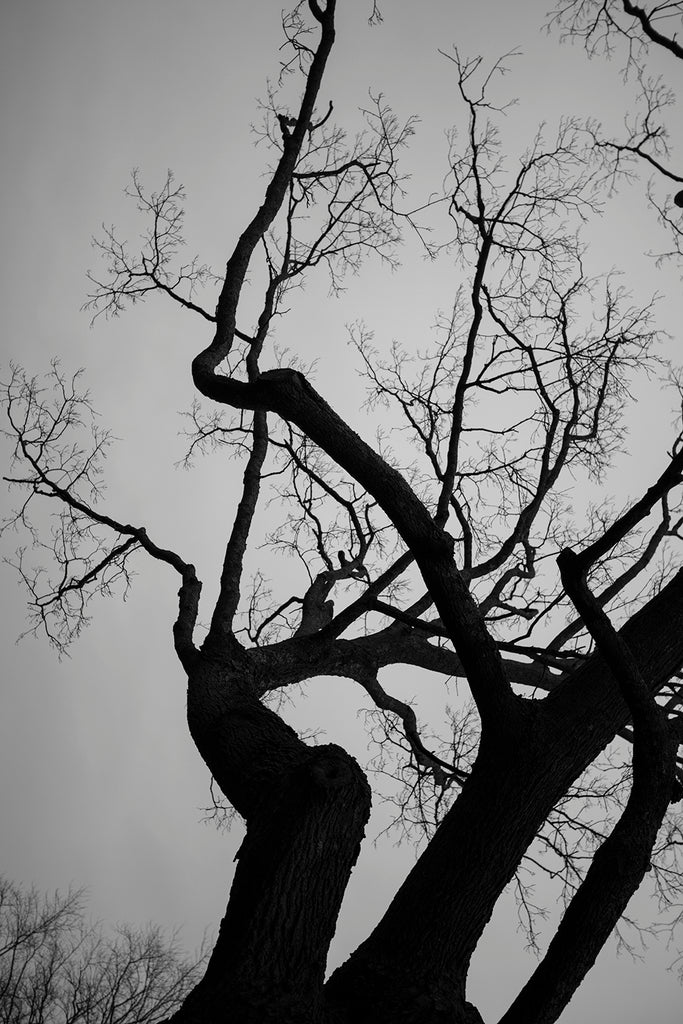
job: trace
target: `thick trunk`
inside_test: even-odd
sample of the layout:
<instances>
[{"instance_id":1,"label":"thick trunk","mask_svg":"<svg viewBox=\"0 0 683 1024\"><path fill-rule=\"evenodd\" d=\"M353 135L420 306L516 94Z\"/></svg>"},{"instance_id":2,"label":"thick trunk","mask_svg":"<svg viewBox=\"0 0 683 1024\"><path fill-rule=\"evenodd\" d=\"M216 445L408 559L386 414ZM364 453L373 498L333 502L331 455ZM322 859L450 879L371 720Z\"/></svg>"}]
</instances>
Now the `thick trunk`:
<instances>
[{"instance_id":1,"label":"thick trunk","mask_svg":"<svg viewBox=\"0 0 683 1024\"><path fill-rule=\"evenodd\" d=\"M677 744L662 715L661 735L652 759L655 764L638 766L638 758L634 756L634 786L626 809L610 835L596 853L585 878L570 903L542 961L501 1020L499 1024L555 1024L593 964L599 953L649 868L652 850L673 789L675 755Z\"/></svg>"},{"instance_id":2,"label":"thick trunk","mask_svg":"<svg viewBox=\"0 0 683 1024\"><path fill-rule=\"evenodd\" d=\"M470 1024L478 1019L466 999L466 983L471 956L502 892L549 813L593 751L588 733L570 754L568 747L548 744L549 735L541 720L533 723L505 749L482 747L468 782L372 934L332 976L326 987L327 998L344 1020L358 1024ZM603 936L593 954L593 960L643 876L667 796L652 818L655 825L640 834L638 865L629 865L628 877L613 900L603 900L607 890L598 873L578 914L588 905L592 929ZM539 982L538 1001L542 1001L554 985L560 998L562 965L555 961ZM570 973L574 988L561 992L565 1004L585 973L581 949L572 947L577 956L577 970ZM615 860L627 855L631 832L624 826ZM523 1014L510 1020L526 1020Z\"/></svg>"},{"instance_id":3,"label":"thick trunk","mask_svg":"<svg viewBox=\"0 0 683 1024\"><path fill-rule=\"evenodd\" d=\"M406 1024L467 1024L478 1019L464 997L469 960L499 896L559 794L567 787L567 777L551 770L540 731L535 728L536 708L532 707L523 732L507 744L482 745L470 777L457 800L403 884L376 930L333 975L325 988L330 1002L346 1019L362 1024L389 1024L392 1020Z\"/></svg>"},{"instance_id":4,"label":"thick trunk","mask_svg":"<svg viewBox=\"0 0 683 1024\"><path fill-rule=\"evenodd\" d=\"M554 1024L590 968L649 867L652 849L674 788L677 736L668 721L666 712L658 706L628 645L617 633L586 583L587 567L592 563L592 552L577 554L567 548L558 559L563 584L612 672L631 713L634 733L633 750L633 778L630 796L621 818L595 855L585 878L573 896L544 958L502 1020L501 1024Z\"/></svg>"},{"instance_id":5,"label":"thick trunk","mask_svg":"<svg viewBox=\"0 0 683 1024\"><path fill-rule=\"evenodd\" d=\"M205 976L173 1019L173 1024L207 1024L216 1020L243 1024L317 1024L324 1019L322 993L327 953L348 879L358 855L370 809L370 792L365 776L353 758L335 744L308 748L276 714L263 706L236 675L215 664L204 663L195 674L188 689L188 715L191 731L202 755L224 792L246 819L247 834L237 856L238 863L227 909Z\"/></svg>"},{"instance_id":6,"label":"thick trunk","mask_svg":"<svg viewBox=\"0 0 683 1024\"><path fill-rule=\"evenodd\" d=\"M471 777L373 933L332 977L326 986L330 1000L358 1023L397 1020L407 1024L470 1023L464 999L469 961L498 898L557 800L628 719L628 710L602 658L595 656L543 701L526 703L524 713L510 720L508 734L486 743L486 730ZM650 688L658 689L683 662L683 573L679 574L621 630ZM596 898L595 916L609 913ZM405 988L399 991L395 978L402 977ZM457 1008L448 1017L444 1004Z\"/></svg>"},{"instance_id":7,"label":"thick trunk","mask_svg":"<svg viewBox=\"0 0 683 1024\"><path fill-rule=\"evenodd\" d=\"M542 702L518 700L504 732L483 741L470 780L373 933L322 988L325 959L346 882L356 858L369 808L369 789L357 764L337 747L308 748L280 718L257 700L260 675L275 668L260 651L258 657L242 652L231 665L202 655L188 689L188 720L197 746L222 789L247 821L248 834L240 854L230 902L206 977L174 1019L174 1024L216 1020L289 1024L332 1020L352 1024L395 1022L399 1024L473 1024L479 1017L464 997L469 961L498 898L554 804L627 719L628 711L601 658L594 658ZM683 574L679 574L623 631L651 687L659 686L680 665L683 618ZM294 665L286 665L286 651L278 650L279 672L286 679L305 676L298 647ZM598 884L591 929L610 918L612 908L601 904ZM553 970L543 981L544 992L560 981Z\"/></svg>"}]
</instances>

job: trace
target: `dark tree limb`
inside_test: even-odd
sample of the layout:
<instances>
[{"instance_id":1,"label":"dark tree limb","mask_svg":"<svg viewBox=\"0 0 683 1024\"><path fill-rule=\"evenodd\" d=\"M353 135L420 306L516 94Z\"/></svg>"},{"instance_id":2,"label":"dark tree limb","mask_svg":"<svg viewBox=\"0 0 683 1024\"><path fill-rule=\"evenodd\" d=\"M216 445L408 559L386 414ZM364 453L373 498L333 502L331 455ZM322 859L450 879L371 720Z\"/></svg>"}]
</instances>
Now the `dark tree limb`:
<instances>
[{"instance_id":1,"label":"dark tree limb","mask_svg":"<svg viewBox=\"0 0 683 1024\"><path fill-rule=\"evenodd\" d=\"M229 645L233 639L233 622L240 598L240 583L245 553L250 529L256 509L260 490L261 473L268 449L268 437L267 418L265 412L255 412L252 430L253 442L243 477L243 487L225 553L221 575L219 596L215 606L207 639L208 643L220 646Z\"/></svg>"},{"instance_id":2,"label":"dark tree limb","mask_svg":"<svg viewBox=\"0 0 683 1024\"><path fill-rule=\"evenodd\" d=\"M565 548L558 559L564 585L620 688L633 720L633 779L631 793L624 812L610 835L595 854L585 877L571 901L541 963L502 1018L500 1024L550 1024L557 1020L595 960L650 866L650 859L659 828L674 792L674 770L678 738L670 728L665 711L658 706L628 645L612 626L606 614L586 585L586 573L594 552L602 549L599 542L579 554Z\"/></svg>"},{"instance_id":3,"label":"dark tree limb","mask_svg":"<svg viewBox=\"0 0 683 1024\"><path fill-rule=\"evenodd\" d=\"M624 11L636 19L640 24L643 32L649 40L666 49L679 59L683 59L683 46L676 40L675 36L669 37L658 31L653 22L652 12L648 12L643 8L626 0L622 0ZM656 5L654 12L659 9Z\"/></svg>"}]
</instances>

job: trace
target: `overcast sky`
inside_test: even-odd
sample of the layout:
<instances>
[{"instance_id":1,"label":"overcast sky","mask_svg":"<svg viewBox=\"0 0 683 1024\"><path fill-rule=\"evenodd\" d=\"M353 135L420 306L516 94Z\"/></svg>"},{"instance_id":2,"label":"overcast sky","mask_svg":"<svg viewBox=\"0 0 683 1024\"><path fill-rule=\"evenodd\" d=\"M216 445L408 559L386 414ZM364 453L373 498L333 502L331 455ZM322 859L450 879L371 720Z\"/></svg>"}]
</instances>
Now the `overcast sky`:
<instances>
[{"instance_id":1,"label":"overcast sky","mask_svg":"<svg viewBox=\"0 0 683 1024\"><path fill-rule=\"evenodd\" d=\"M249 129L259 118L256 102L278 67L279 5L231 0L27 0L3 4L0 25L2 309L2 365L12 359L38 373L57 355L69 371L85 365L94 403L119 441L108 462L106 506L116 518L146 526L153 539L194 562L212 595L239 468L210 457L192 474L173 468L184 452L180 416L193 399L188 362L208 338L203 323L155 298L112 323L99 320L92 331L80 307L88 290L84 272L96 262L89 242L103 221L133 235L140 229L121 195L134 166L152 188L159 187L169 166L188 189L187 250L219 268L262 193L267 155ZM190 946L216 927L224 909L240 833L223 834L201 822L210 780L186 730L184 678L170 643L178 581L170 569L141 561L129 598L94 603L92 623L61 664L42 638L13 645L25 625L24 594L11 570L3 566L4 615L0 624L5 661L0 724L0 869L13 879L46 888L87 885L93 914L105 920L183 925L183 940ZM431 172L436 190L445 172L443 130L459 120L452 66L436 51L456 43L462 52L492 58L520 48L506 83L520 101L513 124L521 139L531 139L537 122L572 113L620 120L627 89L611 68L542 33L546 0L519 3L386 0L382 27L369 29L367 0L340 0L338 40L320 100L332 99L341 122L380 89L402 117L416 112L424 119L408 162L420 182ZM321 281L299 294L280 342L318 361L317 385L338 408L357 410L363 396L345 341L345 323L363 316L386 341L398 335L408 344L450 300L454 282L407 268L395 275L373 266L337 302ZM672 954L655 944L641 964L615 957L612 942L562 1019L565 1024L603 1020L672 1024L680 1019L683 991L665 968ZM362 939L387 904L414 856L409 848L369 842L354 876L332 952L336 964ZM475 958L469 992L487 1020L495 1020L535 964L523 947L509 899L504 898ZM642 256L649 224L645 205L626 198L594 242L593 257L609 266L627 262L641 293L678 287L676 275L654 269ZM358 709L365 705L352 683L324 680L308 685L298 721L325 726L328 738L366 756ZM631 441L637 465L648 480L642 435L667 437L670 416L645 390ZM409 674L396 683L402 694L443 692L442 682ZM370 824L370 838L380 829L381 813Z\"/></svg>"}]
</instances>

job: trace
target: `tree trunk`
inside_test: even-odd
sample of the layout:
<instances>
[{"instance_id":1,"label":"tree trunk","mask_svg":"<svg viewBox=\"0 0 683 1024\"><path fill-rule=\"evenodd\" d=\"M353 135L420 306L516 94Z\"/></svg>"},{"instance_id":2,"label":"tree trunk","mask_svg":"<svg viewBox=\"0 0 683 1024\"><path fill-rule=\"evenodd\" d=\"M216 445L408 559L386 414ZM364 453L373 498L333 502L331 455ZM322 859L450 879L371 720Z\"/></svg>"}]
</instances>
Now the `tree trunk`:
<instances>
[{"instance_id":1,"label":"tree trunk","mask_svg":"<svg viewBox=\"0 0 683 1024\"><path fill-rule=\"evenodd\" d=\"M627 807L611 833L595 854L585 878L570 902L543 959L501 1020L499 1024L555 1024L590 969L649 868L652 850L673 790L675 758L677 741L662 711L659 741L653 749L651 758L634 755L634 783ZM637 764L647 759L654 761L651 765Z\"/></svg>"},{"instance_id":2,"label":"tree trunk","mask_svg":"<svg viewBox=\"0 0 683 1024\"><path fill-rule=\"evenodd\" d=\"M359 851L370 809L371 793L363 772L353 758L335 744L309 748L274 712L263 706L235 669L203 658L190 681L188 692L188 718L192 734L203 757L226 796L246 819L247 834L236 858L238 862L228 905L205 976L172 1019L174 1024L207 1024L214 1021L231 1021L248 1024L318 1024L325 1019L322 994L327 954L348 880Z\"/></svg>"},{"instance_id":3,"label":"tree trunk","mask_svg":"<svg viewBox=\"0 0 683 1024\"><path fill-rule=\"evenodd\" d=\"M332 1005L349 1020L360 1024L390 1024L469 1024L480 1019L464 996L470 959L498 898L550 810L569 782L566 773L549 766L538 706L530 705L526 722L506 744L483 742L470 776L458 798L395 897L375 931L332 976L325 990Z\"/></svg>"},{"instance_id":4,"label":"tree trunk","mask_svg":"<svg viewBox=\"0 0 683 1024\"><path fill-rule=\"evenodd\" d=\"M464 998L469 961L499 897L554 805L629 718L619 688L601 657L596 654L542 702L519 700L520 714L509 719L507 731L490 740L484 728L478 756L466 785L370 937L351 956L332 976L326 988L332 1004L359 1024L395 1021L405 1024L469 1024L472 1012ZM676 575L621 631L651 689L658 689L680 666L683 629L683 572ZM595 918L611 918L611 908L602 905L596 895Z\"/></svg>"},{"instance_id":5,"label":"tree trunk","mask_svg":"<svg viewBox=\"0 0 683 1024\"><path fill-rule=\"evenodd\" d=\"M465 787L372 934L323 987L325 960L348 878L357 856L370 808L370 793L364 775L354 760L337 746L307 747L279 717L257 700L266 687L258 675L275 669L263 652L233 652L232 660L203 653L192 671L188 691L188 722L198 748L223 792L246 820L247 827L228 907L206 976L173 1019L175 1024L198 1024L215 1020L301 1024L332 1020L350 1024L476 1024L480 1016L466 1001L465 986L471 957L498 898L555 803L629 717L618 688L601 658L595 655L543 701L516 700L514 711L494 734L484 728L478 757ZM681 572L622 630L649 684L655 689L679 666L683 618L683 576ZM285 663L283 650L277 672L284 679L305 678L312 670ZM610 912L596 900L596 920Z\"/></svg>"}]
</instances>

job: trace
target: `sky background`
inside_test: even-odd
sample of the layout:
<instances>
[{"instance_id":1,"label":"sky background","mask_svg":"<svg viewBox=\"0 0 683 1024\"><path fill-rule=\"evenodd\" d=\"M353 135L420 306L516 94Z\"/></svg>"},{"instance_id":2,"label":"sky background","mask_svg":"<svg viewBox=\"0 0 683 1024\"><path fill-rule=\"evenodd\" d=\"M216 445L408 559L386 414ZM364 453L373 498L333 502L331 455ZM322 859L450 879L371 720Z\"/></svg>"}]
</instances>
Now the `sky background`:
<instances>
[{"instance_id":1,"label":"sky background","mask_svg":"<svg viewBox=\"0 0 683 1024\"><path fill-rule=\"evenodd\" d=\"M104 221L132 238L143 228L121 194L135 166L151 189L160 187L169 166L188 190L187 250L219 269L263 192L267 153L251 133L267 78L277 72L281 5L225 0L26 0L2 6L0 16L0 198L2 357L40 373L57 354L67 371L87 366L86 380L103 423L120 439L108 459L106 507L116 518L146 526L153 539L196 564L205 585L204 615L215 589L225 531L238 491L239 467L211 455L190 474L174 467L184 453L181 413L193 400L188 362L208 338L204 323L155 297L112 323L99 319L93 330L80 308L88 291L85 271L97 265L90 239ZM0 867L9 877L47 889L87 885L92 915L107 920L181 925L187 947L215 928L224 910L240 829L226 835L201 822L210 780L186 730L184 676L171 647L177 578L163 566L141 560L129 599L96 602L91 625L61 663L43 639L13 642L25 627L25 596L10 568L2 566L4 671L0 725ZM505 85L520 102L508 118L511 146L531 139L538 122L565 114L592 115L618 126L630 93L612 67L543 33L546 2L457 4L444 0L386 2L382 27L369 29L365 0L340 0L337 42L320 100L333 99L338 120L353 123L370 90L383 92L401 117L419 114L423 121L406 162L417 184L437 189L446 170L444 129L461 120L452 67L436 50L457 44L462 53L494 58L519 48ZM297 295L279 341L316 363L316 384L335 406L356 416L364 392L346 344L346 323L363 316L383 339L419 340L439 308L448 308L455 282L413 260L394 275L373 264L335 300L321 277ZM683 991L666 968L673 954L655 943L639 962L616 956L611 942L563 1017L563 1024L609 1020L671 1024L680 1019ZM658 239L640 187L617 201L591 236L593 270L619 266L642 298L654 291L681 295L677 274L667 268L657 271L642 253ZM410 848L371 843L384 821L377 810L342 913L330 963L338 963L367 933L391 898L414 856ZM487 1021L495 1021L534 966L505 896L473 962L469 993ZM366 753L358 709L366 705L351 682L324 679L308 685L296 721L321 726L362 760ZM643 385L630 443L628 468L610 483L615 494L650 480L652 444L669 438L671 414L656 385ZM396 683L396 694L443 697L443 682L409 673ZM673 327L675 302L664 302L661 323ZM683 65L670 63L669 80L679 88ZM12 555L14 539L8 536L2 553Z\"/></svg>"}]
</instances>

